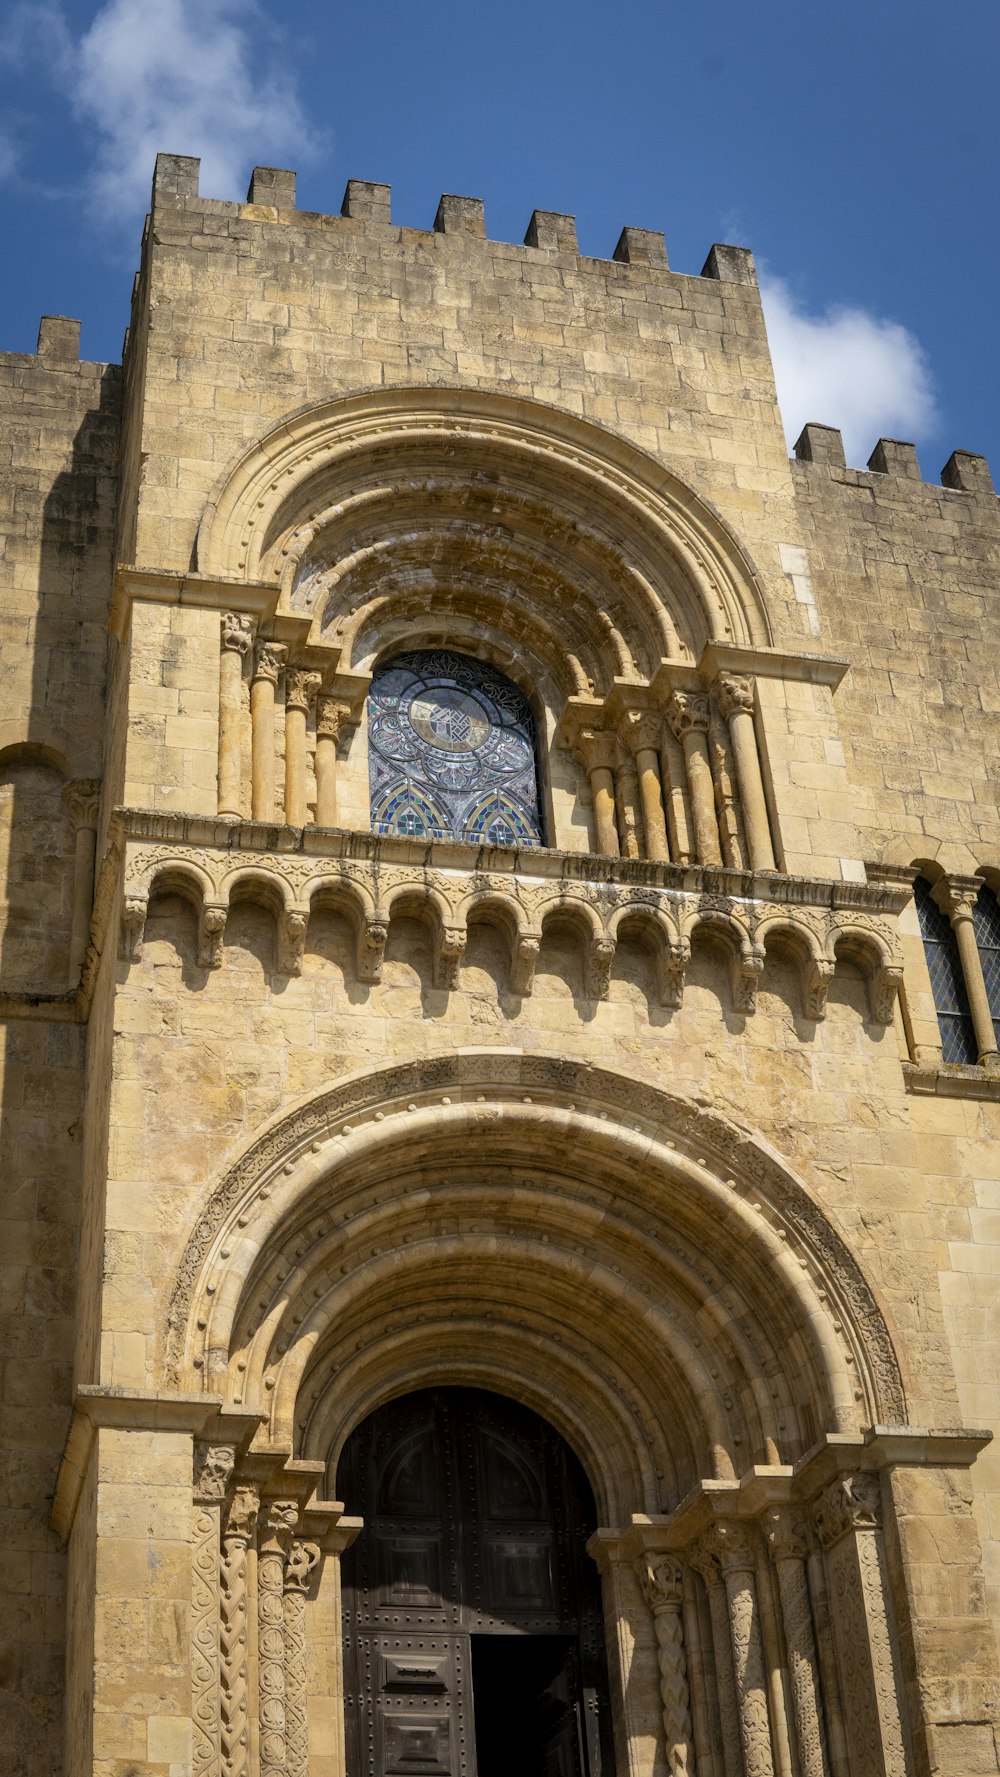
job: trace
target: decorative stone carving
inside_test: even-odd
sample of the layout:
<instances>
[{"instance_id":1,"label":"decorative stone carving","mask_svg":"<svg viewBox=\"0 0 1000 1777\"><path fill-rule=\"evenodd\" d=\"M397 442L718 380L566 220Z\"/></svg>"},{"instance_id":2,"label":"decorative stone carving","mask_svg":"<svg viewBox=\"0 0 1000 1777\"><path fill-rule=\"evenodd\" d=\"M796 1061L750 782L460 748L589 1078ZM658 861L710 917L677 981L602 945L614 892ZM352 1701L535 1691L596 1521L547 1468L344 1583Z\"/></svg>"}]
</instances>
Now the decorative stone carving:
<instances>
[{"instance_id":1,"label":"decorative stone carving","mask_svg":"<svg viewBox=\"0 0 1000 1777\"><path fill-rule=\"evenodd\" d=\"M445 926L440 932L436 946L434 970L434 986L440 989L453 990L458 986L459 971L467 942L467 932L464 926Z\"/></svg>"},{"instance_id":2,"label":"decorative stone carving","mask_svg":"<svg viewBox=\"0 0 1000 1777\"><path fill-rule=\"evenodd\" d=\"M760 1625L755 1573L756 1561L754 1541L744 1525L720 1520L707 1535L706 1542L719 1561L729 1607L729 1619L742 1746L747 1777L772 1777L773 1763L767 1693L767 1676Z\"/></svg>"},{"instance_id":3,"label":"decorative stone carving","mask_svg":"<svg viewBox=\"0 0 1000 1777\"><path fill-rule=\"evenodd\" d=\"M585 987L589 997L602 1000L607 998L610 984L610 975L616 948L614 941L606 937L595 937L590 941L587 954Z\"/></svg>"},{"instance_id":4,"label":"decorative stone carving","mask_svg":"<svg viewBox=\"0 0 1000 1777\"><path fill-rule=\"evenodd\" d=\"M237 1488L225 1519L222 1535L220 1637L221 1659L221 1751L225 1777L248 1777L249 1757L248 1648L247 1546L255 1531L258 1508L258 1497L255 1489L242 1485Z\"/></svg>"},{"instance_id":5,"label":"decorative stone carving","mask_svg":"<svg viewBox=\"0 0 1000 1777\"><path fill-rule=\"evenodd\" d=\"M242 658L246 657L252 645L254 630L253 619L241 613L227 612L222 616L221 643L223 649L232 651Z\"/></svg>"},{"instance_id":6,"label":"decorative stone carving","mask_svg":"<svg viewBox=\"0 0 1000 1777\"><path fill-rule=\"evenodd\" d=\"M319 673L295 667L287 669L285 683L285 699L286 709L292 709L307 714L319 690L322 681Z\"/></svg>"},{"instance_id":7,"label":"decorative stone carving","mask_svg":"<svg viewBox=\"0 0 1000 1777\"><path fill-rule=\"evenodd\" d=\"M659 1673L668 1766L673 1777L694 1777L695 1763L682 1619L683 1595L683 1568L678 1560L668 1557L641 1557L636 1567L645 1600L653 1613L657 1637Z\"/></svg>"},{"instance_id":8,"label":"decorative stone carving","mask_svg":"<svg viewBox=\"0 0 1000 1777\"><path fill-rule=\"evenodd\" d=\"M206 902L202 907L199 918L197 959L200 967L211 969L222 967L224 949L223 944L228 912L227 905Z\"/></svg>"},{"instance_id":9,"label":"decorative stone carving","mask_svg":"<svg viewBox=\"0 0 1000 1777\"><path fill-rule=\"evenodd\" d=\"M802 1777L828 1777L826 1739L816 1640L805 1564L808 1553L808 1540L801 1516L788 1508L776 1508L766 1515L764 1525L767 1545L776 1570L784 1630Z\"/></svg>"},{"instance_id":10,"label":"decorative stone carving","mask_svg":"<svg viewBox=\"0 0 1000 1777\"><path fill-rule=\"evenodd\" d=\"M889 1027L893 1022L895 1009L903 977L903 967L899 964L885 964L874 971L869 982L869 1002L873 1021Z\"/></svg>"},{"instance_id":11,"label":"decorative stone carving","mask_svg":"<svg viewBox=\"0 0 1000 1777\"><path fill-rule=\"evenodd\" d=\"M824 958L812 958L807 966L803 982L804 1015L811 1020L820 1021L826 1017L826 1005L829 988L835 972L835 961Z\"/></svg>"},{"instance_id":12,"label":"decorative stone carving","mask_svg":"<svg viewBox=\"0 0 1000 1777\"><path fill-rule=\"evenodd\" d=\"M316 727L317 738L337 743L343 726L347 723L350 715L349 709L344 703L329 695L320 695L317 700Z\"/></svg>"},{"instance_id":13,"label":"decorative stone carving","mask_svg":"<svg viewBox=\"0 0 1000 1777\"><path fill-rule=\"evenodd\" d=\"M388 935L388 925L380 918L369 918L364 921L360 934L356 960L358 979L364 982L376 983L380 982L385 946Z\"/></svg>"},{"instance_id":14,"label":"decorative stone carving","mask_svg":"<svg viewBox=\"0 0 1000 1777\"><path fill-rule=\"evenodd\" d=\"M829 1547L849 1531L863 1528L875 1529L881 1522L881 1488L878 1474L860 1472L838 1476L823 1493L817 1515L817 1530L825 1547Z\"/></svg>"},{"instance_id":15,"label":"decorative stone carving","mask_svg":"<svg viewBox=\"0 0 1000 1777\"><path fill-rule=\"evenodd\" d=\"M273 686L277 685L287 658L287 646L268 640L258 643L254 652L253 675L256 680L265 680Z\"/></svg>"},{"instance_id":16,"label":"decorative stone carving","mask_svg":"<svg viewBox=\"0 0 1000 1777\"><path fill-rule=\"evenodd\" d=\"M307 1730L307 1673L305 1627L305 1597L311 1575L321 1557L318 1544L295 1540L291 1544L285 1567L284 1621L285 1653L286 1768L290 1777L307 1777L308 1757Z\"/></svg>"},{"instance_id":17,"label":"decorative stone carving","mask_svg":"<svg viewBox=\"0 0 1000 1777\"><path fill-rule=\"evenodd\" d=\"M280 917L278 930L279 934L277 961L278 972L297 977L301 972L301 961L305 946L309 913L308 907L291 907L283 911Z\"/></svg>"},{"instance_id":18,"label":"decorative stone carving","mask_svg":"<svg viewBox=\"0 0 1000 1777\"><path fill-rule=\"evenodd\" d=\"M297 1523L298 1509L294 1501L276 1500L268 1503L259 1536L258 1573L258 1618L260 1749L260 1777L283 1777L287 1769L287 1736L285 1662L284 1570L292 1534Z\"/></svg>"},{"instance_id":19,"label":"decorative stone carving","mask_svg":"<svg viewBox=\"0 0 1000 1777\"><path fill-rule=\"evenodd\" d=\"M541 932L528 931L520 934L516 940L511 966L510 981L510 992L527 998L531 994L535 970L541 947Z\"/></svg>"},{"instance_id":20,"label":"decorative stone carving","mask_svg":"<svg viewBox=\"0 0 1000 1777\"><path fill-rule=\"evenodd\" d=\"M755 694L753 681L749 677L722 672L716 682L715 690L720 712L727 722L737 712L753 714L755 706Z\"/></svg>"},{"instance_id":21,"label":"decorative stone carving","mask_svg":"<svg viewBox=\"0 0 1000 1777\"><path fill-rule=\"evenodd\" d=\"M659 1003L666 1009L679 1009L682 1004L686 972L690 963L691 949L690 941L685 937L670 940L669 947L659 953L657 978Z\"/></svg>"},{"instance_id":22,"label":"decorative stone carving","mask_svg":"<svg viewBox=\"0 0 1000 1777\"><path fill-rule=\"evenodd\" d=\"M689 1565L701 1576L705 1584L709 1606L725 1777L745 1777L744 1770L732 1646L729 1624L729 1608L719 1562L705 1539L688 1552Z\"/></svg>"},{"instance_id":23,"label":"decorative stone carving","mask_svg":"<svg viewBox=\"0 0 1000 1777\"><path fill-rule=\"evenodd\" d=\"M224 1499L233 1471L235 1460L235 1448L232 1444L198 1441L194 1448L194 1498L200 1502L219 1503Z\"/></svg>"},{"instance_id":24,"label":"decorative stone carving","mask_svg":"<svg viewBox=\"0 0 1000 1777\"><path fill-rule=\"evenodd\" d=\"M75 829L96 830L100 803L101 783L98 779L79 778L68 781L62 788L61 799L68 810Z\"/></svg>"},{"instance_id":25,"label":"decorative stone carving","mask_svg":"<svg viewBox=\"0 0 1000 1777\"><path fill-rule=\"evenodd\" d=\"M126 893L123 899L120 922L119 955L122 960L130 963L138 961L141 957L144 928L148 905L148 893Z\"/></svg>"},{"instance_id":26,"label":"decorative stone carving","mask_svg":"<svg viewBox=\"0 0 1000 1777\"><path fill-rule=\"evenodd\" d=\"M899 1668L898 1639L890 1619L888 1582L881 1537L881 1487L878 1475L860 1473L840 1476L823 1492L816 1523L823 1543L852 1772L862 1777L907 1777L910 1764L902 1714L903 1687Z\"/></svg>"},{"instance_id":27,"label":"decorative stone carving","mask_svg":"<svg viewBox=\"0 0 1000 1777\"><path fill-rule=\"evenodd\" d=\"M731 987L734 1011L751 1014L756 1011L756 996L758 984L764 971L766 959L763 945L755 945L742 951L734 960L731 981Z\"/></svg>"},{"instance_id":28,"label":"decorative stone carving","mask_svg":"<svg viewBox=\"0 0 1000 1777\"><path fill-rule=\"evenodd\" d=\"M707 734L710 720L709 699L704 692L677 689L672 694L667 709L667 718L676 737L681 740L692 731Z\"/></svg>"}]
</instances>

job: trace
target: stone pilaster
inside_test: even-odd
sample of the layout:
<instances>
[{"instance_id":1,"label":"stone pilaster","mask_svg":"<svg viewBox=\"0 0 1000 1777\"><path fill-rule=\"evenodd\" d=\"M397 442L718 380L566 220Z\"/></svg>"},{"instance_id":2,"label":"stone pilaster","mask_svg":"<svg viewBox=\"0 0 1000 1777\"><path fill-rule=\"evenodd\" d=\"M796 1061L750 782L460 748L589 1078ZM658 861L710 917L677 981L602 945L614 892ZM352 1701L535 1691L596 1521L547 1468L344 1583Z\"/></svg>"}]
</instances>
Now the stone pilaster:
<instances>
[{"instance_id":1,"label":"stone pilaster","mask_svg":"<svg viewBox=\"0 0 1000 1777\"><path fill-rule=\"evenodd\" d=\"M849 1748L852 1777L908 1777L909 1761L901 1711L901 1689L895 1633L888 1614L888 1589L881 1535L881 1490L878 1475L860 1473L838 1477L823 1493L817 1515L817 1527L824 1549Z\"/></svg>"}]
</instances>

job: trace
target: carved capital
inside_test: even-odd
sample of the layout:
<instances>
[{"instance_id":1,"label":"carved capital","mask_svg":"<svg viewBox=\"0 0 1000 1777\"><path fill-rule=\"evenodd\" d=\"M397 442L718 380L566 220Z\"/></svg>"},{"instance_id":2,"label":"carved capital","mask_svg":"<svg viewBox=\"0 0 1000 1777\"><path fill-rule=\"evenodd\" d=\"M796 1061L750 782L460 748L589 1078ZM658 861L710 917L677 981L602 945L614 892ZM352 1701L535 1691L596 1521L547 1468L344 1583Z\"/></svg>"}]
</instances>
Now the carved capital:
<instances>
[{"instance_id":1,"label":"carved capital","mask_svg":"<svg viewBox=\"0 0 1000 1777\"><path fill-rule=\"evenodd\" d=\"M931 890L932 897L940 909L946 914L953 925L965 920L971 920L976 903L983 885L983 879L977 876L952 875L940 879Z\"/></svg>"},{"instance_id":2,"label":"carved capital","mask_svg":"<svg viewBox=\"0 0 1000 1777\"><path fill-rule=\"evenodd\" d=\"M243 658L248 654L253 640L254 627L252 619L242 613L226 612L222 618L221 641L223 649L237 653Z\"/></svg>"},{"instance_id":3,"label":"carved capital","mask_svg":"<svg viewBox=\"0 0 1000 1777\"><path fill-rule=\"evenodd\" d=\"M686 1558L689 1566L700 1575L709 1588L721 1584L721 1571L719 1562L713 1547L706 1535L686 1551Z\"/></svg>"},{"instance_id":4,"label":"carved capital","mask_svg":"<svg viewBox=\"0 0 1000 1777\"><path fill-rule=\"evenodd\" d=\"M311 1575L320 1560L320 1549L318 1544L294 1539L291 1545L286 1563L284 1579L285 1590L303 1593L307 1591Z\"/></svg>"},{"instance_id":5,"label":"carved capital","mask_svg":"<svg viewBox=\"0 0 1000 1777\"><path fill-rule=\"evenodd\" d=\"M888 1026L892 1024L899 991L903 978L903 969L900 963L885 963L873 972L869 986L869 1000L872 1017L875 1022Z\"/></svg>"},{"instance_id":6,"label":"carved capital","mask_svg":"<svg viewBox=\"0 0 1000 1777\"><path fill-rule=\"evenodd\" d=\"M96 830L99 806L101 785L100 780L80 778L68 781L62 788L61 799L68 810L75 828Z\"/></svg>"},{"instance_id":7,"label":"carved capital","mask_svg":"<svg viewBox=\"0 0 1000 1777\"><path fill-rule=\"evenodd\" d=\"M309 709L319 690L322 676L317 672L313 672L296 667L286 671L285 692L286 709L293 709L307 714Z\"/></svg>"},{"instance_id":8,"label":"carved capital","mask_svg":"<svg viewBox=\"0 0 1000 1777\"><path fill-rule=\"evenodd\" d=\"M287 657L287 649L284 645L269 641L258 643L254 653L253 675L255 680L265 680L276 686Z\"/></svg>"},{"instance_id":9,"label":"carved capital","mask_svg":"<svg viewBox=\"0 0 1000 1777\"><path fill-rule=\"evenodd\" d=\"M347 705L328 695L320 695L317 701L316 729L317 737L337 742L342 728L348 724L350 717L350 711Z\"/></svg>"},{"instance_id":10,"label":"carved capital","mask_svg":"<svg viewBox=\"0 0 1000 1777\"><path fill-rule=\"evenodd\" d=\"M800 1513L789 1507L777 1507L767 1512L761 1520L769 1553L775 1562L787 1559L806 1560L809 1550L808 1537L804 1521Z\"/></svg>"},{"instance_id":11,"label":"carved capital","mask_svg":"<svg viewBox=\"0 0 1000 1777\"><path fill-rule=\"evenodd\" d=\"M680 1612L683 1602L683 1569L679 1560L671 1556L642 1556L635 1564L644 1598L655 1615L665 1611Z\"/></svg>"},{"instance_id":12,"label":"carved capital","mask_svg":"<svg viewBox=\"0 0 1000 1777\"><path fill-rule=\"evenodd\" d=\"M727 1520L720 1520L714 1524L704 1539L707 1546L718 1560L723 1576L754 1572L756 1565L755 1545L753 1537L744 1524Z\"/></svg>"},{"instance_id":13,"label":"carved capital","mask_svg":"<svg viewBox=\"0 0 1000 1777\"><path fill-rule=\"evenodd\" d=\"M255 1533L259 1507L259 1496L255 1487L240 1484L236 1489L227 1511L223 1531L223 1541L234 1543L245 1547Z\"/></svg>"},{"instance_id":14,"label":"carved capital","mask_svg":"<svg viewBox=\"0 0 1000 1777\"><path fill-rule=\"evenodd\" d=\"M815 1524L824 1547L829 1547L849 1531L878 1528L881 1516L881 1489L878 1475L864 1472L837 1477L822 1493Z\"/></svg>"},{"instance_id":15,"label":"carved capital","mask_svg":"<svg viewBox=\"0 0 1000 1777\"><path fill-rule=\"evenodd\" d=\"M298 1504L293 1500L278 1500L267 1501L259 1529L259 1546L262 1553L286 1555L298 1522Z\"/></svg>"},{"instance_id":16,"label":"carved capital","mask_svg":"<svg viewBox=\"0 0 1000 1777\"><path fill-rule=\"evenodd\" d=\"M608 731L583 730L579 735L573 756L582 764L588 775L597 770L607 770L614 771L619 762L620 752L616 737Z\"/></svg>"},{"instance_id":17,"label":"carved capital","mask_svg":"<svg viewBox=\"0 0 1000 1777\"><path fill-rule=\"evenodd\" d=\"M235 1447L231 1444L198 1440L194 1447L194 1467L193 1488L195 1500L202 1503L218 1503L224 1499L235 1464Z\"/></svg>"},{"instance_id":18,"label":"carved capital","mask_svg":"<svg viewBox=\"0 0 1000 1777\"><path fill-rule=\"evenodd\" d=\"M663 735L663 721L661 716L647 712L629 712L624 716L619 729L620 737L633 757L643 751L658 752L662 743Z\"/></svg>"},{"instance_id":19,"label":"carved capital","mask_svg":"<svg viewBox=\"0 0 1000 1777\"><path fill-rule=\"evenodd\" d=\"M667 707L667 719L675 736L682 742L686 734L694 732L707 733L710 717L708 697L706 693L678 689L673 692Z\"/></svg>"},{"instance_id":20,"label":"carved capital","mask_svg":"<svg viewBox=\"0 0 1000 1777\"><path fill-rule=\"evenodd\" d=\"M753 680L745 676L726 673L722 673L716 682L715 689L716 700L721 714L727 721L736 713L742 712L752 714L755 706L755 694Z\"/></svg>"}]
</instances>

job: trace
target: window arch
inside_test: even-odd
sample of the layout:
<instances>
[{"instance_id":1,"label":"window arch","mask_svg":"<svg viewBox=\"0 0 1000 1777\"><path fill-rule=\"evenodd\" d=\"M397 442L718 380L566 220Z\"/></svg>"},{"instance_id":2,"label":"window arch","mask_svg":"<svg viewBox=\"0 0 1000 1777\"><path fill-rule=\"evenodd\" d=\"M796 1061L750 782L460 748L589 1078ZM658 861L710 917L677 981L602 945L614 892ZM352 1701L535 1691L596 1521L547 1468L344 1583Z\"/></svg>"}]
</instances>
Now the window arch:
<instances>
[{"instance_id":1,"label":"window arch","mask_svg":"<svg viewBox=\"0 0 1000 1777\"><path fill-rule=\"evenodd\" d=\"M926 878L918 877L914 883L914 895L942 1043L942 1058L947 1063L977 1064L979 1055L977 1039L956 939L948 916L938 907Z\"/></svg>"},{"instance_id":2,"label":"window arch","mask_svg":"<svg viewBox=\"0 0 1000 1777\"><path fill-rule=\"evenodd\" d=\"M371 822L373 832L439 839L451 838L489 845L538 846L543 843L536 761L535 726L526 697L508 678L482 662L446 649L413 651L395 655L376 670L369 698L368 721Z\"/></svg>"}]
</instances>

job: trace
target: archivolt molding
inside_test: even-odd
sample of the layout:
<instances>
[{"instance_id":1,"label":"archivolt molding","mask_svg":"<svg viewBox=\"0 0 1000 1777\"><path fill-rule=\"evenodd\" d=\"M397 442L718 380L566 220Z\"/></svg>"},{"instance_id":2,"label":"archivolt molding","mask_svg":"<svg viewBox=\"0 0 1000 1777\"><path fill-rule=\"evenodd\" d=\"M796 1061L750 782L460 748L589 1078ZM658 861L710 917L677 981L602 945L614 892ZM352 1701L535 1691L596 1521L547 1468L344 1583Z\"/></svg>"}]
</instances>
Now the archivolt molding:
<instances>
[{"instance_id":1,"label":"archivolt molding","mask_svg":"<svg viewBox=\"0 0 1000 1777\"><path fill-rule=\"evenodd\" d=\"M571 1443L597 1463L602 1439L619 1454L627 1445L633 1502L655 1510L706 1471L728 1479L755 1461L793 1460L820 1432L906 1421L903 1387L887 1327L862 1271L817 1205L763 1141L692 1101L588 1064L509 1051L464 1051L344 1079L277 1118L219 1177L189 1238L168 1310L167 1367L172 1378L269 1411L269 1440L323 1458L378 1399L436 1375L509 1387L550 1415L560 1390Z\"/></svg>"},{"instance_id":2,"label":"archivolt molding","mask_svg":"<svg viewBox=\"0 0 1000 1777\"><path fill-rule=\"evenodd\" d=\"M280 586L282 609L316 611L321 626L342 646L342 670L363 670L376 645L372 621L380 634L416 612L426 616L430 585L455 618L495 609L498 637L509 627L509 586L518 585L518 623L540 629L535 652L561 666L560 678L578 693L607 672L649 677L663 658L696 659L708 641L766 647L771 634L755 569L717 512L656 460L605 429L541 403L486 392L394 389L340 399L293 415L247 451L219 483L203 515L197 541L197 570L207 577Z\"/></svg>"}]
</instances>

